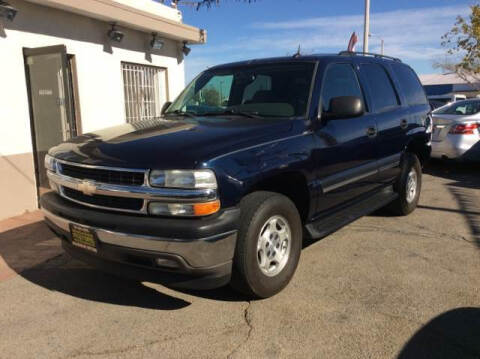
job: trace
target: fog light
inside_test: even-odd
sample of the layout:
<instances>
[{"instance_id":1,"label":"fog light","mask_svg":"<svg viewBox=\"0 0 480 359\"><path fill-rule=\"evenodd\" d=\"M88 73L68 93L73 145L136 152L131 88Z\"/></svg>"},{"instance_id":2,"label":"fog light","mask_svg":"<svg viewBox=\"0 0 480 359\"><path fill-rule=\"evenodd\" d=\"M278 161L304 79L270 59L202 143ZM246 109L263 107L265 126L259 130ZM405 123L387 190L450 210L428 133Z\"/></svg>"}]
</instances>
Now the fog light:
<instances>
[{"instance_id":1,"label":"fog light","mask_svg":"<svg viewBox=\"0 0 480 359\"><path fill-rule=\"evenodd\" d=\"M157 258L155 261L157 265L161 267L172 268L178 268L178 264L176 261L168 259L162 258Z\"/></svg>"},{"instance_id":2,"label":"fog light","mask_svg":"<svg viewBox=\"0 0 480 359\"><path fill-rule=\"evenodd\" d=\"M164 216L203 216L210 215L219 211L220 207L220 201L218 200L209 202L192 204L173 203L151 202L148 207L149 213L153 215Z\"/></svg>"},{"instance_id":3,"label":"fog light","mask_svg":"<svg viewBox=\"0 0 480 359\"><path fill-rule=\"evenodd\" d=\"M174 204L166 203L154 202L149 204L148 208L150 214L161 216L193 216L194 214L193 206L190 204Z\"/></svg>"}]
</instances>

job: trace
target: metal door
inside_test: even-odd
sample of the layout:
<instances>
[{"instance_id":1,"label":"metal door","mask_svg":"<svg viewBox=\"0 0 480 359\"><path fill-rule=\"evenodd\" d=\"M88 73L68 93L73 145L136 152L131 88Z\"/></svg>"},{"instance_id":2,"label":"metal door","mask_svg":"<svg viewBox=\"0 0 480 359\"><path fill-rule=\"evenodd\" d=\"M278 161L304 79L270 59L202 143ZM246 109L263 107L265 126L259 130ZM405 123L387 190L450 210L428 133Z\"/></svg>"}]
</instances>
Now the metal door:
<instances>
[{"instance_id":1,"label":"metal door","mask_svg":"<svg viewBox=\"0 0 480 359\"><path fill-rule=\"evenodd\" d=\"M37 181L37 185L40 189L49 187L44 166L44 158L48 149L76 135L76 129L74 115L70 79L65 45L56 46L30 49L24 49L27 83L29 95L32 133Z\"/></svg>"},{"instance_id":2,"label":"metal door","mask_svg":"<svg viewBox=\"0 0 480 359\"><path fill-rule=\"evenodd\" d=\"M323 194L317 206L317 213L342 205L363 195L377 187L377 175L378 167L375 147L376 125L374 118L371 113L366 112L363 116L345 119L322 119L321 124L315 131L318 146L314 153L315 160L318 170L317 176L321 185ZM329 98L341 96L355 96L365 100L356 72L350 63L331 63L325 70L322 89L321 102L322 112L326 112L329 105Z\"/></svg>"}]
</instances>

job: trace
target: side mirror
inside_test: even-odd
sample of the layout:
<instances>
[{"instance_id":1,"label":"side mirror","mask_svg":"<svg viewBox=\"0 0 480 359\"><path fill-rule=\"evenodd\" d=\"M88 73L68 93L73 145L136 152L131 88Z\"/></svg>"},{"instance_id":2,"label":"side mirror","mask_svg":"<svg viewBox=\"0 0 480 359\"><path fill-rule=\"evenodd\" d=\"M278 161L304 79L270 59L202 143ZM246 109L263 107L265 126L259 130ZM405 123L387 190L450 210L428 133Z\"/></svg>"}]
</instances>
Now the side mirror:
<instances>
[{"instance_id":1,"label":"side mirror","mask_svg":"<svg viewBox=\"0 0 480 359\"><path fill-rule=\"evenodd\" d=\"M166 110L169 108L172 103L173 102L165 102L161 109L161 115L165 114Z\"/></svg>"},{"instance_id":2,"label":"side mirror","mask_svg":"<svg viewBox=\"0 0 480 359\"><path fill-rule=\"evenodd\" d=\"M359 97L353 96L341 96L330 99L329 110L325 115L327 119L347 119L361 116L365 113L363 102Z\"/></svg>"}]
</instances>

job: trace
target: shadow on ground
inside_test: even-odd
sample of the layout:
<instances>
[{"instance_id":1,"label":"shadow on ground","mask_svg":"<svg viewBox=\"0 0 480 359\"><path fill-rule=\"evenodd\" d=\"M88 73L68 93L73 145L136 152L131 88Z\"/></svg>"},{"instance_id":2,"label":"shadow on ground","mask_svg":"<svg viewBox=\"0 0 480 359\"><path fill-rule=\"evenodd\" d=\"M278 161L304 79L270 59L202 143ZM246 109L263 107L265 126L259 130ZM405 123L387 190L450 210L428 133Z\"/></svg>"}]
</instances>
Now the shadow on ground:
<instances>
[{"instance_id":1,"label":"shadow on ground","mask_svg":"<svg viewBox=\"0 0 480 359\"><path fill-rule=\"evenodd\" d=\"M436 317L417 331L414 335L405 345L398 356L398 359L409 359L414 358L419 359L426 358L424 359L476 358L480 358L480 308L455 308Z\"/></svg>"},{"instance_id":2,"label":"shadow on ground","mask_svg":"<svg viewBox=\"0 0 480 359\"><path fill-rule=\"evenodd\" d=\"M25 269L36 265L43 262L49 258L53 257L61 253L58 240L54 236L45 224L41 221L26 224L7 230L0 232L0 259L4 260L11 270L18 273Z\"/></svg>"},{"instance_id":3,"label":"shadow on ground","mask_svg":"<svg viewBox=\"0 0 480 359\"><path fill-rule=\"evenodd\" d=\"M480 190L480 168L480 163L471 163L437 160L431 159L423 170L424 174L442 178L451 181L445 184L448 190L452 195L458 205L459 209L434 206L427 204L419 204L417 207L421 209L430 210L433 212L437 211L460 214L464 216L468 224L473 237L473 241L480 249L480 191L476 195L472 195L472 190ZM378 217L393 217L396 216L387 210L387 209L383 208L374 212L369 216Z\"/></svg>"},{"instance_id":4,"label":"shadow on ground","mask_svg":"<svg viewBox=\"0 0 480 359\"><path fill-rule=\"evenodd\" d=\"M164 294L141 283L117 277L98 271L79 262L64 254L60 247L60 240L55 238L43 221L40 221L8 230L0 233L0 256L10 269L29 281L44 288L87 300L95 301L113 304L163 310L170 310L181 309L191 304L187 301Z\"/></svg>"},{"instance_id":5,"label":"shadow on ground","mask_svg":"<svg viewBox=\"0 0 480 359\"><path fill-rule=\"evenodd\" d=\"M454 181L447 185L451 186L476 189L480 189L480 163L468 163L449 161L432 160L432 158L424 168L424 173L437 177L438 177Z\"/></svg>"},{"instance_id":6,"label":"shadow on ground","mask_svg":"<svg viewBox=\"0 0 480 359\"><path fill-rule=\"evenodd\" d=\"M47 262L21 272L21 276L35 284L47 289L87 300L112 304L162 310L171 310L182 309L192 303L164 294L139 282L116 277L89 267L71 258L65 253Z\"/></svg>"},{"instance_id":7,"label":"shadow on ground","mask_svg":"<svg viewBox=\"0 0 480 359\"><path fill-rule=\"evenodd\" d=\"M449 191L458 204L459 209L448 208L425 205L420 205L417 207L434 211L440 211L463 214L470 228L475 244L480 248L480 163L462 163L446 161L431 161L425 169L425 173L438 177L450 180L446 185ZM472 193L472 189L479 192Z\"/></svg>"},{"instance_id":8,"label":"shadow on ground","mask_svg":"<svg viewBox=\"0 0 480 359\"><path fill-rule=\"evenodd\" d=\"M60 240L54 236L42 220L0 233L0 256L12 271L33 283L47 289L87 300L126 306L130 306L161 310L172 310L181 309L191 304L185 300L168 295L144 285L140 282L112 275L101 271L73 259L60 248ZM214 300L229 301L244 301L248 299L233 291L229 286L217 289L205 291L193 291L183 290L184 293Z\"/></svg>"}]
</instances>

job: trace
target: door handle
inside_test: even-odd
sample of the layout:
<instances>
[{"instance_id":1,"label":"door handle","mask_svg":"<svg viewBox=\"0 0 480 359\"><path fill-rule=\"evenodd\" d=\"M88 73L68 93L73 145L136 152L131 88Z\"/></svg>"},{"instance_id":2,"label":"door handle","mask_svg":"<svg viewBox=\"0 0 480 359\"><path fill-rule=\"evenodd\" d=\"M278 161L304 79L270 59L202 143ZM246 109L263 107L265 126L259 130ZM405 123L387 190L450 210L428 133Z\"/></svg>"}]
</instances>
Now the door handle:
<instances>
[{"instance_id":1,"label":"door handle","mask_svg":"<svg viewBox=\"0 0 480 359\"><path fill-rule=\"evenodd\" d=\"M400 127L403 129L406 129L408 126L408 121L406 119L402 119L400 123Z\"/></svg>"},{"instance_id":2,"label":"door handle","mask_svg":"<svg viewBox=\"0 0 480 359\"><path fill-rule=\"evenodd\" d=\"M374 127L368 127L366 131L367 135L369 138L373 138L376 137L377 133L377 129Z\"/></svg>"}]
</instances>

